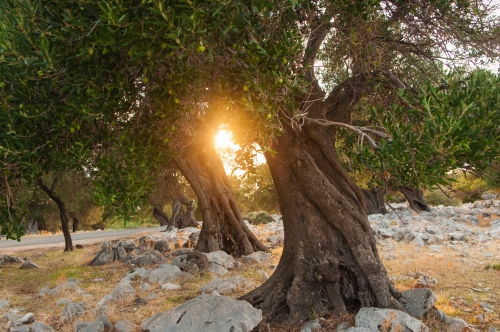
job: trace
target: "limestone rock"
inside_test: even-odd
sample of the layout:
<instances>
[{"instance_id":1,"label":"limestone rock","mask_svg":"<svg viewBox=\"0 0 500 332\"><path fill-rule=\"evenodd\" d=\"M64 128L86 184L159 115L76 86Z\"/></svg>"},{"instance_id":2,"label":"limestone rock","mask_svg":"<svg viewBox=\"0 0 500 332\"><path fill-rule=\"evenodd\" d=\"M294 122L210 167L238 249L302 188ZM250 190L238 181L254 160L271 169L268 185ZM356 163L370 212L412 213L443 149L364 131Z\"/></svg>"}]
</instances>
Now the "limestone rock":
<instances>
[{"instance_id":1,"label":"limestone rock","mask_svg":"<svg viewBox=\"0 0 500 332\"><path fill-rule=\"evenodd\" d=\"M85 310L86 304L82 302L83 303L68 302L64 307L62 311L62 322L67 323L73 319L83 314Z\"/></svg>"},{"instance_id":2,"label":"limestone rock","mask_svg":"<svg viewBox=\"0 0 500 332\"><path fill-rule=\"evenodd\" d=\"M432 290L425 288L416 288L418 289L413 289L402 292L402 296L399 300L408 313L417 318L421 317L425 314L433 307L437 300L437 296Z\"/></svg>"},{"instance_id":3,"label":"limestone rock","mask_svg":"<svg viewBox=\"0 0 500 332\"><path fill-rule=\"evenodd\" d=\"M234 266L235 261L234 258L223 251L215 251L217 252L204 253L210 263L213 263L217 264L226 269L232 269Z\"/></svg>"},{"instance_id":4,"label":"limestone rock","mask_svg":"<svg viewBox=\"0 0 500 332\"><path fill-rule=\"evenodd\" d=\"M117 259L117 255L115 251L107 245L108 241L100 245L102 246L105 245L104 247L94 258L89 264L91 266L99 266L109 264L113 262Z\"/></svg>"},{"instance_id":5,"label":"limestone rock","mask_svg":"<svg viewBox=\"0 0 500 332\"><path fill-rule=\"evenodd\" d=\"M78 331L80 332L104 332L104 325L102 321L95 321L90 324Z\"/></svg>"},{"instance_id":6,"label":"limestone rock","mask_svg":"<svg viewBox=\"0 0 500 332\"><path fill-rule=\"evenodd\" d=\"M51 327L39 321L35 321L33 325L31 326L33 332L54 332L54 329Z\"/></svg>"},{"instance_id":7,"label":"limestone rock","mask_svg":"<svg viewBox=\"0 0 500 332\"><path fill-rule=\"evenodd\" d=\"M430 331L428 327L420 321L401 311L389 309L382 309L370 307L365 307L360 309L360 310L355 317L355 323L356 327L363 327L374 331L378 331L380 326L386 326L393 331L408 332L428 332Z\"/></svg>"},{"instance_id":8,"label":"limestone rock","mask_svg":"<svg viewBox=\"0 0 500 332\"><path fill-rule=\"evenodd\" d=\"M35 321L35 317L33 313L27 313L21 318L17 321L24 325L27 324L29 324Z\"/></svg>"},{"instance_id":9,"label":"limestone rock","mask_svg":"<svg viewBox=\"0 0 500 332\"><path fill-rule=\"evenodd\" d=\"M96 319L96 321L101 321L103 324L104 329L110 329L114 326L113 325L108 318L104 313L101 313Z\"/></svg>"},{"instance_id":10,"label":"limestone rock","mask_svg":"<svg viewBox=\"0 0 500 332\"><path fill-rule=\"evenodd\" d=\"M26 261L18 268L21 269L39 269L40 267L40 266L30 261Z\"/></svg>"},{"instance_id":11,"label":"limestone rock","mask_svg":"<svg viewBox=\"0 0 500 332\"><path fill-rule=\"evenodd\" d=\"M260 309L256 309L245 301L234 300L223 296L214 296L204 294L164 313L159 313L144 321L141 326L143 332L162 332L166 331L173 332L250 332L262 319L262 313Z\"/></svg>"},{"instance_id":12,"label":"limestone rock","mask_svg":"<svg viewBox=\"0 0 500 332\"><path fill-rule=\"evenodd\" d=\"M119 283L113 290L111 294L112 301L128 301L134 299L135 295L135 291L133 287L128 283Z\"/></svg>"},{"instance_id":13,"label":"limestone rock","mask_svg":"<svg viewBox=\"0 0 500 332\"><path fill-rule=\"evenodd\" d=\"M205 293L211 293L216 290L218 293L223 295L231 293L236 291L239 289L246 289L251 288L255 286L252 282L245 278L240 276L236 276L231 278L224 278L214 277L214 279L208 283L200 287L200 292Z\"/></svg>"},{"instance_id":14,"label":"limestone rock","mask_svg":"<svg viewBox=\"0 0 500 332\"><path fill-rule=\"evenodd\" d=\"M301 329L300 332L312 332L317 331L322 328L317 319L315 319L304 324Z\"/></svg>"},{"instance_id":15,"label":"limestone rock","mask_svg":"<svg viewBox=\"0 0 500 332\"><path fill-rule=\"evenodd\" d=\"M242 258L243 262L250 263L269 263L270 261L269 255L261 251L258 251L246 256L243 256Z\"/></svg>"},{"instance_id":16,"label":"limestone rock","mask_svg":"<svg viewBox=\"0 0 500 332\"><path fill-rule=\"evenodd\" d=\"M0 310L5 309L11 308L10 307L10 301L8 300L0 300Z\"/></svg>"},{"instance_id":17,"label":"limestone rock","mask_svg":"<svg viewBox=\"0 0 500 332\"><path fill-rule=\"evenodd\" d=\"M149 279L149 283L155 282L161 284L168 282L173 282L184 283L194 278L191 274L187 273L181 271L178 267L166 264L162 264L158 269L151 272Z\"/></svg>"},{"instance_id":18,"label":"limestone rock","mask_svg":"<svg viewBox=\"0 0 500 332\"><path fill-rule=\"evenodd\" d=\"M450 332L467 332L471 331L471 329L467 323L463 320L461 319L455 318L453 319L452 319L450 323L447 331Z\"/></svg>"},{"instance_id":19,"label":"limestone rock","mask_svg":"<svg viewBox=\"0 0 500 332\"><path fill-rule=\"evenodd\" d=\"M115 324L115 328L117 332L133 332L137 331L138 326L131 322L127 320L121 320Z\"/></svg>"},{"instance_id":20,"label":"limestone rock","mask_svg":"<svg viewBox=\"0 0 500 332\"><path fill-rule=\"evenodd\" d=\"M180 285L170 283L166 283L161 286L161 289L168 291L169 290L176 290L182 288Z\"/></svg>"}]
</instances>

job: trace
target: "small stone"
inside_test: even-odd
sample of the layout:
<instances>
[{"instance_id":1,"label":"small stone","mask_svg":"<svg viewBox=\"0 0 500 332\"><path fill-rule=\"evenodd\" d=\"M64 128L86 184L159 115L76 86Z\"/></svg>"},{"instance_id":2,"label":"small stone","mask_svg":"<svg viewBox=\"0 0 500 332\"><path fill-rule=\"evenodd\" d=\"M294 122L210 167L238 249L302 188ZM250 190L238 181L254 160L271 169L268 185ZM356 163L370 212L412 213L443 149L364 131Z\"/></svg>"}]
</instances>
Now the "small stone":
<instances>
[{"instance_id":1,"label":"small stone","mask_svg":"<svg viewBox=\"0 0 500 332\"><path fill-rule=\"evenodd\" d=\"M117 332L134 332L137 330L138 326L127 320L121 320L115 324L115 328Z\"/></svg>"},{"instance_id":2,"label":"small stone","mask_svg":"<svg viewBox=\"0 0 500 332\"><path fill-rule=\"evenodd\" d=\"M33 325L31 326L33 331L34 332L54 332L54 329L51 327L47 325L46 325L39 321L35 321Z\"/></svg>"},{"instance_id":3,"label":"small stone","mask_svg":"<svg viewBox=\"0 0 500 332\"><path fill-rule=\"evenodd\" d=\"M170 283L166 283L161 286L161 289L168 291L169 290L176 290L181 288L181 286L179 285L174 284Z\"/></svg>"},{"instance_id":4,"label":"small stone","mask_svg":"<svg viewBox=\"0 0 500 332\"><path fill-rule=\"evenodd\" d=\"M346 332L347 328L348 330L350 326L348 322L340 322L342 323L338 324L336 332Z\"/></svg>"},{"instance_id":5,"label":"small stone","mask_svg":"<svg viewBox=\"0 0 500 332\"><path fill-rule=\"evenodd\" d=\"M104 325L102 321L95 321L93 322L82 329L78 332L104 332Z\"/></svg>"},{"instance_id":6,"label":"small stone","mask_svg":"<svg viewBox=\"0 0 500 332\"><path fill-rule=\"evenodd\" d=\"M451 320L451 321L448 328L448 332L465 332L470 331L470 327L464 320L455 318Z\"/></svg>"},{"instance_id":7,"label":"small stone","mask_svg":"<svg viewBox=\"0 0 500 332\"><path fill-rule=\"evenodd\" d=\"M399 300L406 310L413 316L417 318L421 317L425 314L433 307L437 300L437 296L432 290L425 288L416 288L418 289L413 289L402 292L402 296Z\"/></svg>"},{"instance_id":8,"label":"small stone","mask_svg":"<svg viewBox=\"0 0 500 332\"><path fill-rule=\"evenodd\" d=\"M155 293L153 292L149 294L146 298L148 300L152 300L158 298L158 295Z\"/></svg>"},{"instance_id":9,"label":"small stone","mask_svg":"<svg viewBox=\"0 0 500 332\"><path fill-rule=\"evenodd\" d=\"M10 307L10 301L8 300L0 300L0 310L5 309L11 308Z\"/></svg>"},{"instance_id":10,"label":"small stone","mask_svg":"<svg viewBox=\"0 0 500 332\"><path fill-rule=\"evenodd\" d=\"M102 313L97 317L96 321L100 321L102 322L105 329L110 329L114 326L113 325L108 318L104 313Z\"/></svg>"},{"instance_id":11,"label":"small stone","mask_svg":"<svg viewBox=\"0 0 500 332\"><path fill-rule=\"evenodd\" d=\"M26 325L24 324L29 324L35 321L35 317L33 313L28 313L18 320L21 324Z\"/></svg>"},{"instance_id":12,"label":"small stone","mask_svg":"<svg viewBox=\"0 0 500 332\"><path fill-rule=\"evenodd\" d=\"M263 270L259 270L255 271L261 276L263 282L267 281L269 278L269 277L265 271Z\"/></svg>"},{"instance_id":13,"label":"small stone","mask_svg":"<svg viewBox=\"0 0 500 332\"><path fill-rule=\"evenodd\" d=\"M480 314L476 316L476 318L479 322L480 323L484 323L484 315L482 314Z\"/></svg>"},{"instance_id":14,"label":"small stone","mask_svg":"<svg viewBox=\"0 0 500 332\"><path fill-rule=\"evenodd\" d=\"M21 269L39 269L40 267L40 266L30 261L26 261L18 268Z\"/></svg>"},{"instance_id":15,"label":"small stone","mask_svg":"<svg viewBox=\"0 0 500 332\"><path fill-rule=\"evenodd\" d=\"M451 322L451 318L448 317L443 311L439 310L438 309L435 313L436 318L448 324Z\"/></svg>"},{"instance_id":16,"label":"small stone","mask_svg":"<svg viewBox=\"0 0 500 332\"><path fill-rule=\"evenodd\" d=\"M151 288L151 286L147 283L143 283L141 286L141 291L149 291Z\"/></svg>"},{"instance_id":17,"label":"small stone","mask_svg":"<svg viewBox=\"0 0 500 332\"><path fill-rule=\"evenodd\" d=\"M313 332L318 330L322 328L317 319L315 319L315 320L307 322L307 323L303 325L300 331L301 332Z\"/></svg>"}]
</instances>

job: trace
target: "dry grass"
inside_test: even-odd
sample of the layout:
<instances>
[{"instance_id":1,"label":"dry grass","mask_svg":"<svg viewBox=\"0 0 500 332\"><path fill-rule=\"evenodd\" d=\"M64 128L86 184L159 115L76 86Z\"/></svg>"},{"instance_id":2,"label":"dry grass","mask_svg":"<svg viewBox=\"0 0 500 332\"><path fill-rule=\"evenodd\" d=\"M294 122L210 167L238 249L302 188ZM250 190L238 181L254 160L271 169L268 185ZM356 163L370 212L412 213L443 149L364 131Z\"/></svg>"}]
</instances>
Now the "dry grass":
<instances>
[{"instance_id":1,"label":"dry grass","mask_svg":"<svg viewBox=\"0 0 500 332\"><path fill-rule=\"evenodd\" d=\"M86 265L100 248L96 245L81 250L76 250L70 253L63 253L61 249L33 250L15 254L21 258L27 257L41 266L40 270L18 270L19 264L6 264L0 271L0 299L10 299L12 307L18 306L34 313L36 318L52 326L58 331L66 332L73 331L73 324L64 324L60 321L62 306L56 305L56 301L63 297L78 302L85 302L89 308L79 320L94 320L92 310L100 299L111 292L121 278L131 270L130 266L118 263L100 267L90 267ZM500 264L500 240L483 245L470 246L465 254L462 246L458 245L456 250L443 246L440 252L436 253L428 249L398 243L394 243L396 250L389 253L396 255L396 259L384 262L389 274L393 279L398 289L405 290L410 288L415 280L408 276L411 272L419 272L439 280L434 290L438 296L436 307L452 317L459 317L483 331L491 326L500 327L500 317L493 313L487 313L477 304L481 301L494 305L496 310L500 309L500 271L484 269L487 264ZM146 306L133 301L111 304L110 320L114 323L122 319L127 319L139 325L147 318L160 311L165 311L199 295L198 288L213 278L213 274L207 273L183 285L181 289L173 291L163 291L158 284L151 284L151 290L146 292L140 291L139 280L134 280L132 284L137 291L136 295L144 299L153 291L159 296L155 299L149 300ZM88 295L81 295L72 290L64 290L54 296L48 295L40 299L37 294L42 286L54 287L68 278L75 278ZM240 275L250 279L257 285L263 282L262 277L256 270L263 270L270 276L273 270L269 264L261 265L248 264L239 269L230 271L229 276ZM328 317L323 321L324 331L336 331L336 326L343 320L353 324L353 314L343 317ZM423 321L434 331L445 331L445 325L430 315ZM300 327L280 327L270 325L270 330L274 332L293 331L300 331ZM277 264L281 255L282 248L272 249L272 264ZM460 298L468 304L455 308L448 301ZM477 314L483 314L488 322L480 324L476 319ZM269 332L267 325L262 325L253 330ZM238 297L247 291L242 289L231 296ZM4 327L8 320L4 318L0 318L0 326ZM485 257L484 252L494 253L492 258ZM95 278L102 278L103 282L94 282ZM386 252L381 252L382 258Z\"/></svg>"}]
</instances>

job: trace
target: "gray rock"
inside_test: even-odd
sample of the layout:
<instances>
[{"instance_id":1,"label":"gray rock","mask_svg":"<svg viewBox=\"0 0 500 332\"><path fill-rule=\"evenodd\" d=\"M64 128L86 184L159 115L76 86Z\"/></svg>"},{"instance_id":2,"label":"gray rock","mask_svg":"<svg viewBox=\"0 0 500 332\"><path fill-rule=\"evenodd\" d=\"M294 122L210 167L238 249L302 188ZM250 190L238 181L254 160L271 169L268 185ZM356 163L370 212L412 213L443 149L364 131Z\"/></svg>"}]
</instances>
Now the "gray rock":
<instances>
[{"instance_id":1,"label":"gray rock","mask_svg":"<svg viewBox=\"0 0 500 332\"><path fill-rule=\"evenodd\" d=\"M105 245L103 248L94 258L89 264L91 266L99 266L109 264L113 262L117 259L117 255L114 250L107 245L106 244L109 242L104 242L101 246Z\"/></svg>"},{"instance_id":2,"label":"gray rock","mask_svg":"<svg viewBox=\"0 0 500 332\"><path fill-rule=\"evenodd\" d=\"M261 251L257 251L247 256L243 256L242 258L243 262L250 263L269 263L270 261L269 255Z\"/></svg>"},{"instance_id":3,"label":"gray rock","mask_svg":"<svg viewBox=\"0 0 500 332\"><path fill-rule=\"evenodd\" d=\"M303 325L300 331L301 332L313 332L318 330L322 328L317 319L310 321Z\"/></svg>"},{"instance_id":4,"label":"gray rock","mask_svg":"<svg viewBox=\"0 0 500 332\"><path fill-rule=\"evenodd\" d=\"M17 321L24 325L27 324L29 324L35 321L35 317L33 313L27 313L21 318Z\"/></svg>"},{"instance_id":5,"label":"gray rock","mask_svg":"<svg viewBox=\"0 0 500 332\"><path fill-rule=\"evenodd\" d=\"M151 288L151 286L147 283L143 283L141 286L141 291L149 291Z\"/></svg>"},{"instance_id":6,"label":"gray rock","mask_svg":"<svg viewBox=\"0 0 500 332\"><path fill-rule=\"evenodd\" d=\"M74 327L74 331L77 332L78 332L84 328L92 323L92 322L85 321L81 321L79 320L75 322Z\"/></svg>"},{"instance_id":7,"label":"gray rock","mask_svg":"<svg viewBox=\"0 0 500 332\"><path fill-rule=\"evenodd\" d=\"M83 314L85 310L86 305L82 302L83 303L68 302L64 307L62 311L62 320L65 324L77 317Z\"/></svg>"},{"instance_id":8,"label":"gray rock","mask_svg":"<svg viewBox=\"0 0 500 332\"><path fill-rule=\"evenodd\" d=\"M355 323L356 327L362 327L370 329L374 331L378 331L378 326L383 325L390 326L392 331L409 332L426 332L430 331L428 327L420 321L403 312L397 310L373 308L371 307L365 307L360 309L360 310L355 317Z\"/></svg>"},{"instance_id":9,"label":"gray rock","mask_svg":"<svg viewBox=\"0 0 500 332\"><path fill-rule=\"evenodd\" d=\"M165 291L172 290L176 290L182 288L180 285L170 283L166 283L161 286L162 291L163 290L167 290Z\"/></svg>"},{"instance_id":10,"label":"gray rock","mask_svg":"<svg viewBox=\"0 0 500 332\"><path fill-rule=\"evenodd\" d=\"M464 320L456 318L452 319L448 327L448 332L463 332L470 331L470 327L469 326Z\"/></svg>"},{"instance_id":11,"label":"gray rock","mask_svg":"<svg viewBox=\"0 0 500 332\"><path fill-rule=\"evenodd\" d=\"M443 238L439 235L430 234L428 239L427 242L427 244L431 245L435 245L439 244L443 242Z\"/></svg>"},{"instance_id":12,"label":"gray rock","mask_svg":"<svg viewBox=\"0 0 500 332\"><path fill-rule=\"evenodd\" d=\"M489 332L498 332L496 328L492 326L491 328L490 326Z\"/></svg>"},{"instance_id":13,"label":"gray rock","mask_svg":"<svg viewBox=\"0 0 500 332\"><path fill-rule=\"evenodd\" d=\"M124 247L122 246L118 246L116 249L116 251L117 259L123 262L127 260L127 253Z\"/></svg>"},{"instance_id":14,"label":"gray rock","mask_svg":"<svg viewBox=\"0 0 500 332\"><path fill-rule=\"evenodd\" d=\"M119 283L113 290L111 294L111 297L112 301L128 301L134 299L135 295L135 291L133 287L128 283Z\"/></svg>"},{"instance_id":15,"label":"gray rock","mask_svg":"<svg viewBox=\"0 0 500 332\"><path fill-rule=\"evenodd\" d=\"M39 269L40 267L40 266L30 261L26 261L18 268L21 269Z\"/></svg>"},{"instance_id":16,"label":"gray rock","mask_svg":"<svg viewBox=\"0 0 500 332\"><path fill-rule=\"evenodd\" d=\"M134 332L137 330L138 326L131 322L127 320L121 320L115 324L115 328L117 332Z\"/></svg>"},{"instance_id":17,"label":"gray rock","mask_svg":"<svg viewBox=\"0 0 500 332\"><path fill-rule=\"evenodd\" d=\"M17 308L11 308L6 314L5 313L3 317L8 319L9 321L13 322L17 321L24 316L25 311L23 310L25 309Z\"/></svg>"},{"instance_id":18,"label":"gray rock","mask_svg":"<svg viewBox=\"0 0 500 332\"><path fill-rule=\"evenodd\" d=\"M8 300L0 300L0 310L5 309L11 308L10 307L10 301Z\"/></svg>"},{"instance_id":19,"label":"gray rock","mask_svg":"<svg viewBox=\"0 0 500 332\"><path fill-rule=\"evenodd\" d=\"M346 332L378 332L378 330L372 330L367 328L361 327L351 327L344 331Z\"/></svg>"},{"instance_id":20,"label":"gray rock","mask_svg":"<svg viewBox=\"0 0 500 332\"><path fill-rule=\"evenodd\" d=\"M138 265L151 265L160 263L162 259L160 258L161 254L158 252L151 252L151 251L145 254L134 258L129 261L132 263Z\"/></svg>"},{"instance_id":21,"label":"gray rock","mask_svg":"<svg viewBox=\"0 0 500 332\"><path fill-rule=\"evenodd\" d=\"M436 318L437 318L442 321L448 324L451 322L451 318L448 317L443 311L439 310L438 309L435 313Z\"/></svg>"},{"instance_id":22,"label":"gray rock","mask_svg":"<svg viewBox=\"0 0 500 332\"><path fill-rule=\"evenodd\" d=\"M164 313L159 313L144 321L141 325L142 331L155 332L162 332L166 331L173 332L249 332L262 320L262 313L260 309L256 309L245 301L234 300L223 296L214 296L204 294Z\"/></svg>"},{"instance_id":23,"label":"gray rock","mask_svg":"<svg viewBox=\"0 0 500 332\"><path fill-rule=\"evenodd\" d=\"M408 229L404 228L397 231L395 233L393 237L394 240L398 242L404 241L404 242L408 243L414 240L415 238L415 233L412 231Z\"/></svg>"},{"instance_id":24,"label":"gray rock","mask_svg":"<svg viewBox=\"0 0 500 332\"><path fill-rule=\"evenodd\" d=\"M14 256L4 255L0 255L0 264L5 263L23 263L24 261L18 257Z\"/></svg>"},{"instance_id":25,"label":"gray rock","mask_svg":"<svg viewBox=\"0 0 500 332\"><path fill-rule=\"evenodd\" d=\"M239 276L236 276L231 278L224 278L214 277L214 279L208 283L200 287L200 292L205 293L211 293L216 290L218 293L223 295L231 293L236 291L239 289L247 289L255 286L254 283L243 277Z\"/></svg>"},{"instance_id":26,"label":"gray rock","mask_svg":"<svg viewBox=\"0 0 500 332\"><path fill-rule=\"evenodd\" d=\"M80 330L78 331L81 332L104 332L104 325L102 321L95 321Z\"/></svg>"},{"instance_id":27,"label":"gray rock","mask_svg":"<svg viewBox=\"0 0 500 332\"><path fill-rule=\"evenodd\" d=\"M63 288L61 284L60 284L55 287L51 289L50 289L47 287L42 287L39 292L38 295L38 297L42 297L46 295L53 295L59 293L62 289Z\"/></svg>"},{"instance_id":28,"label":"gray rock","mask_svg":"<svg viewBox=\"0 0 500 332\"><path fill-rule=\"evenodd\" d=\"M150 269L147 269L143 267L139 267L141 268L136 268L133 273L139 275L141 279L145 279L149 278L151 271Z\"/></svg>"},{"instance_id":29,"label":"gray rock","mask_svg":"<svg viewBox=\"0 0 500 332\"><path fill-rule=\"evenodd\" d=\"M209 271L218 275L224 275L228 273L228 270L221 266L221 265L211 262L209 264Z\"/></svg>"},{"instance_id":30,"label":"gray rock","mask_svg":"<svg viewBox=\"0 0 500 332\"><path fill-rule=\"evenodd\" d=\"M18 325L20 326L14 325L16 326L12 326L7 330L10 332L31 332L31 326L25 325Z\"/></svg>"},{"instance_id":31,"label":"gray rock","mask_svg":"<svg viewBox=\"0 0 500 332\"><path fill-rule=\"evenodd\" d=\"M342 323L338 324L336 332L345 332L348 328L349 330L350 324L348 322L340 322Z\"/></svg>"},{"instance_id":32,"label":"gray rock","mask_svg":"<svg viewBox=\"0 0 500 332\"><path fill-rule=\"evenodd\" d=\"M433 307L437 300L436 294L431 290L427 288L416 288L418 289L413 289L402 292L402 296L399 300L408 313L417 318L421 317L425 314Z\"/></svg>"},{"instance_id":33,"label":"gray rock","mask_svg":"<svg viewBox=\"0 0 500 332\"><path fill-rule=\"evenodd\" d=\"M31 326L33 332L54 332L54 329L51 327L39 321L35 321L33 325Z\"/></svg>"},{"instance_id":34,"label":"gray rock","mask_svg":"<svg viewBox=\"0 0 500 332\"><path fill-rule=\"evenodd\" d=\"M223 251L217 251L215 252L205 253L205 255L210 263L214 263L226 269L232 269L234 266L235 261L234 258Z\"/></svg>"},{"instance_id":35,"label":"gray rock","mask_svg":"<svg viewBox=\"0 0 500 332\"><path fill-rule=\"evenodd\" d=\"M113 325L108 318L104 313L101 313L96 319L96 321L101 321L103 323L104 329L110 329L114 326Z\"/></svg>"},{"instance_id":36,"label":"gray rock","mask_svg":"<svg viewBox=\"0 0 500 332\"><path fill-rule=\"evenodd\" d=\"M183 272L177 267L171 265L163 264L156 270L152 271L149 278L149 282L156 282L162 284L168 282L173 282L184 283L194 278L191 274Z\"/></svg>"},{"instance_id":37,"label":"gray rock","mask_svg":"<svg viewBox=\"0 0 500 332\"><path fill-rule=\"evenodd\" d=\"M66 298L60 298L56 303L56 305L63 305L74 301L71 300Z\"/></svg>"}]
</instances>

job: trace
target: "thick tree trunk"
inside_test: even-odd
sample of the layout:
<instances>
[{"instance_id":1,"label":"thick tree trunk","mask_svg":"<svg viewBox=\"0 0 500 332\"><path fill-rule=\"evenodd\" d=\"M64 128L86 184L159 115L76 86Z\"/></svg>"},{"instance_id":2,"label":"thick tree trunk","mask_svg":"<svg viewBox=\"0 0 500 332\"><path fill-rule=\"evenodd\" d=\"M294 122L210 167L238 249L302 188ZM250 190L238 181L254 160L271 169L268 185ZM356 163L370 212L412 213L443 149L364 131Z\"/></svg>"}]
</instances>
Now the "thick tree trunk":
<instances>
[{"instance_id":1,"label":"thick tree trunk","mask_svg":"<svg viewBox=\"0 0 500 332\"><path fill-rule=\"evenodd\" d=\"M160 224L160 226L169 226L170 222L169 218L163 210L161 206L153 204L153 216Z\"/></svg>"},{"instance_id":2,"label":"thick tree trunk","mask_svg":"<svg viewBox=\"0 0 500 332\"><path fill-rule=\"evenodd\" d=\"M25 232L31 234L38 234L39 230L38 225L38 221L34 219L31 219L29 222L27 227L26 228Z\"/></svg>"},{"instance_id":3,"label":"thick tree trunk","mask_svg":"<svg viewBox=\"0 0 500 332\"><path fill-rule=\"evenodd\" d=\"M59 209L61 222L61 226L63 234L65 241L65 247L64 252L73 251L73 246L69 227L66 209L65 205L61 198L56 195L53 191L56 183L57 178L53 183L52 188L48 188L40 178L36 181L41 188L57 205Z\"/></svg>"},{"instance_id":4,"label":"thick tree trunk","mask_svg":"<svg viewBox=\"0 0 500 332\"><path fill-rule=\"evenodd\" d=\"M428 211L430 211L430 206L426 203L421 190L414 188L406 186L404 186L397 189L404 195L407 200L409 204L411 209L417 212Z\"/></svg>"},{"instance_id":5,"label":"thick tree trunk","mask_svg":"<svg viewBox=\"0 0 500 332\"><path fill-rule=\"evenodd\" d=\"M364 195L366 203L367 211L368 215L375 214L387 214L387 210L385 206L384 197L384 191L379 187L375 187L368 189L363 189L362 191Z\"/></svg>"},{"instance_id":6,"label":"thick tree trunk","mask_svg":"<svg viewBox=\"0 0 500 332\"><path fill-rule=\"evenodd\" d=\"M390 280L379 257L373 232L368 222L363 195L341 167L332 143L333 132L325 128L304 128L299 132L287 127L273 148L277 153L276 157L266 156L277 191L284 224L285 237L283 253L277 269L268 281L242 298L263 311L264 321L285 324L298 324L313 314L320 315L331 309L337 314L367 306L404 310L397 299L401 296Z\"/></svg>"},{"instance_id":7,"label":"thick tree trunk","mask_svg":"<svg viewBox=\"0 0 500 332\"><path fill-rule=\"evenodd\" d=\"M203 216L203 223L196 249L202 252L210 252L222 250L235 256L247 255L257 250L266 251L268 250L245 225L235 199L233 192L221 161L214 148L205 142L198 144L193 143L182 151L182 155L178 156L175 160L178 168L191 185L197 196Z\"/></svg>"},{"instance_id":8,"label":"thick tree trunk","mask_svg":"<svg viewBox=\"0 0 500 332\"><path fill-rule=\"evenodd\" d=\"M195 207L194 201L190 200L181 193L179 193L178 197L174 197L174 202L178 202L180 208L172 210L177 211L177 214L175 222L176 227L180 229L188 227L197 227L198 223L194 217ZM171 218L174 219L174 214ZM182 207L185 206L186 210Z\"/></svg>"}]
</instances>

